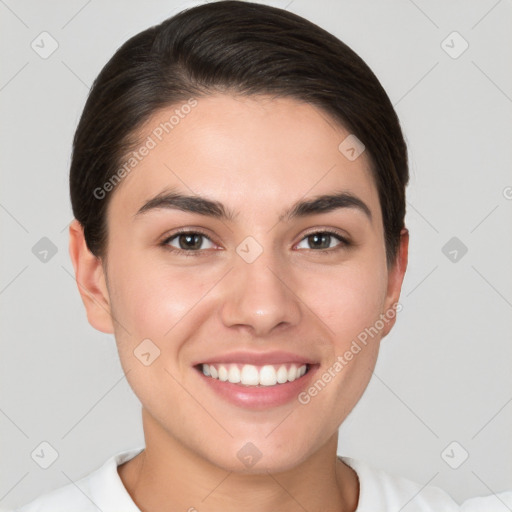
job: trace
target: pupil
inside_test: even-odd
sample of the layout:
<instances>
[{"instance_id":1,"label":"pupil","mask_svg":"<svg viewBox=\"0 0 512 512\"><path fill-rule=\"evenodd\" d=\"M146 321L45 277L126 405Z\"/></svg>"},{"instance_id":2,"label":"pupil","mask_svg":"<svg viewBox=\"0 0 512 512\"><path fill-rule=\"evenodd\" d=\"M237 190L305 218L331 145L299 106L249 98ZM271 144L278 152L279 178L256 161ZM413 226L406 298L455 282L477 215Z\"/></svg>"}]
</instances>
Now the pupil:
<instances>
[{"instance_id":1,"label":"pupil","mask_svg":"<svg viewBox=\"0 0 512 512\"><path fill-rule=\"evenodd\" d=\"M188 249L193 248L199 249L201 245L201 236L203 235L197 234L183 234L185 235L180 235L180 248L184 249Z\"/></svg>"},{"instance_id":2,"label":"pupil","mask_svg":"<svg viewBox=\"0 0 512 512\"><path fill-rule=\"evenodd\" d=\"M315 234L309 236L309 243L314 246L324 248L329 248L330 242L330 235L328 234ZM318 243L320 240L320 244ZM322 241L324 242L322 245Z\"/></svg>"}]
</instances>

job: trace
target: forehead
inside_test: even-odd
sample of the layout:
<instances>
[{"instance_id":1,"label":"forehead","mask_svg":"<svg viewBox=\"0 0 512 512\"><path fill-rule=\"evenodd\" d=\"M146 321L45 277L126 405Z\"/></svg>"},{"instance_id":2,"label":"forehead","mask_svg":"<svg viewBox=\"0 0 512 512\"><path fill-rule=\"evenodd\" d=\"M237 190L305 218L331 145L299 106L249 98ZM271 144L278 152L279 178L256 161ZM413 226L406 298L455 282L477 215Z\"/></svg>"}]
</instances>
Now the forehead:
<instances>
[{"instance_id":1,"label":"forehead","mask_svg":"<svg viewBox=\"0 0 512 512\"><path fill-rule=\"evenodd\" d=\"M139 207L151 197L170 187L192 194L213 198L229 205L232 210L248 216L262 216L306 196L313 196L343 189L363 197L373 211L378 205L378 197L370 170L370 160L364 151L357 159L347 158L345 141L351 141L349 132L321 110L311 105L289 98L273 98L266 96L249 96L213 95L196 99L195 104L185 101L156 112L138 132L139 143L134 150L137 155L127 155L123 163L131 161L132 166L124 165L127 171L116 189L109 208L122 209L124 214L134 215Z\"/></svg>"}]
</instances>

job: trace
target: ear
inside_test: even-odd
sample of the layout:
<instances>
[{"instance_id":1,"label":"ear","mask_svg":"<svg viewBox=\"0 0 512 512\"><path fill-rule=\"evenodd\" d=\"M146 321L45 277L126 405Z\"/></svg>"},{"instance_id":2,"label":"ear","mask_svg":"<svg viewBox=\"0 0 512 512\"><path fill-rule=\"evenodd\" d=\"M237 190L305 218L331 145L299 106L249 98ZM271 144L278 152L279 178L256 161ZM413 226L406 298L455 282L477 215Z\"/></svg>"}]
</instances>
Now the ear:
<instances>
[{"instance_id":1,"label":"ear","mask_svg":"<svg viewBox=\"0 0 512 512\"><path fill-rule=\"evenodd\" d=\"M82 225L74 218L69 227L69 251L75 273L75 277L82 300L85 306L89 323L96 329L105 333L114 333L109 295L101 259L91 253L86 244Z\"/></svg>"},{"instance_id":2,"label":"ear","mask_svg":"<svg viewBox=\"0 0 512 512\"><path fill-rule=\"evenodd\" d=\"M388 284L384 313L391 310L396 312L390 319L387 315L385 325L382 332L382 337L386 336L394 325L396 320L397 305L399 300L401 289L407 266L408 260L409 234L408 229L403 228L400 233L400 241L395 262L388 272Z\"/></svg>"}]
</instances>

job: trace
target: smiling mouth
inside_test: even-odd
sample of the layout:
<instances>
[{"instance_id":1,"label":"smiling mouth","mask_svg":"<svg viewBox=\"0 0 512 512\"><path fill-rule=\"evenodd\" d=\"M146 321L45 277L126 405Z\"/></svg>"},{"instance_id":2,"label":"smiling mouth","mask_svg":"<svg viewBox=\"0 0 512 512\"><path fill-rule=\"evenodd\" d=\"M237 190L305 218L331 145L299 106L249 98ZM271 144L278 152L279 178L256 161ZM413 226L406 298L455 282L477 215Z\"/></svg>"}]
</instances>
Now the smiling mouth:
<instances>
[{"instance_id":1,"label":"smiling mouth","mask_svg":"<svg viewBox=\"0 0 512 512\"><path fill-rule=\"evenodd\" d=\"M228 363L224 364L220 363L210 364L203 363L195 367L206 376L213 379L249 387L267 387L279 385L294 381L304 376L311 369L309 364L284 363L273 365L263 365L259 366L248 364Z\"/></svg>"}]
</instances>

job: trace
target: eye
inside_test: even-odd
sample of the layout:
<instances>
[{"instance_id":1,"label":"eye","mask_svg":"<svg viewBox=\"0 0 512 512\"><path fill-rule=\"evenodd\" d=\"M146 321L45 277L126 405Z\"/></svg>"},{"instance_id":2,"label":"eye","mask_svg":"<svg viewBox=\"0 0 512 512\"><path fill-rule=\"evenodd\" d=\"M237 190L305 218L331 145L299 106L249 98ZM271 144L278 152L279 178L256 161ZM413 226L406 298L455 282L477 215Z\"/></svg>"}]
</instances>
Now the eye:
<instances>
[{"instance_id":1,"label":"eye","mask_svg":"<svg viewBox=\"0 0 512 512\"><path fill-rule=\"evenodd\" d=\"M330 231L318 231L307 235L297 246L297 248L317 250L316 249L324 250L340 248L344 246L348 246L351 244L345 238L337 233ZM310 247L302 245L303 244L309 245Z\"/></svg>"},{"instance_id":2,"label":"eye","mask_svg":"<svg viewBox=\"0 0 512 512\"><path fill-rule=\"evenodd\" d=\"M162 245L176 252L196 252L202 250L215 248L215 244L203 233L195 231L181 231L165 239L162 243Z\"/></svg>"},{"instance_id":3,"label":"eye","mask_svg":"<svg viewBox=\"0 0 512 512\"><path fill-rule=\"evenodd\" d=\"M216 245L207 235L199 231L185 230L174 233L160 243L163 247L173 252L189 255L200 255L202 251L209 249L215 249ZM316 252L327 252L329 253L350 245L349 241L341 235L335 232L329 230L313 232L303 238L296 247L300 249L314 250Z\"/></svg>"}]
</instances>

